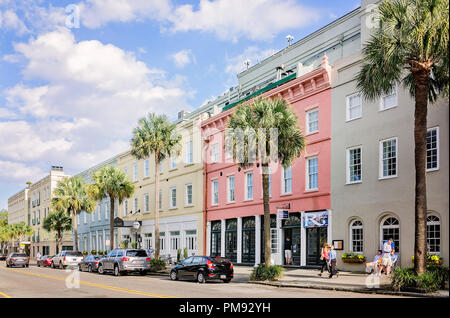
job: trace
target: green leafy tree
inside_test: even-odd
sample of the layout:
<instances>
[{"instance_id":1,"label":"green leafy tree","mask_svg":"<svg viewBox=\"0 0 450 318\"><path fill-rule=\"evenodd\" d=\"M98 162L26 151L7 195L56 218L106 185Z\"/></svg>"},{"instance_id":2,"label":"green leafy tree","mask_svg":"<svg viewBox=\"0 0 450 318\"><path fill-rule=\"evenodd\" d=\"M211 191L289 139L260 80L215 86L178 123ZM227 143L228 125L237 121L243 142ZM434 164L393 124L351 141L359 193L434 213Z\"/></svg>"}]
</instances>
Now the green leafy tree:
<instances>
[{"instance_id":1,"label":"green leafy tree","mask_svg":"<svg viewBox=\"0 0 450 318\"><path fill-rule=\"evenodd\" d=\"M56 250L61 252L62 248L62 240L64 232L72 230L72 217L68 216L66 211L62 210L58 210L54 211L51 211L48 215L43 221L43 227L46 231L51 232L56 232Z\"/></svg>"},{"instance_id":2,"label":"green leafy tree","mask_svg":"<svg viewBox=\"0 0 450 318\"><path fill-rule=\"evenodd\" d=\"M33 234L33 228L25 223L26 222L21 222L12 225L15 238L18 238L19 240L19 244L23 239L24 236L29 236ZM21 249L20 246L21 245L19 245L19 249Z\"/></svg>"},{"instance_id":3,"label":"green leafy tree","mask_svg":"<svg viewBox=\"0 0 450 318\"><path fill-rule=\"evenodd\" d=\"M5 254L5 250L9 241L11 240L11 235L10 226L7 224L2 224L4 225L0 226L0 238L1 248L2 254Z\"/></svg>"},{"instance_id":4,"label":"green leafy tree","mask_svg":"<svg viewBox=\"0 0 450 318\"><path fill-rule=\"evenodd\" d=\"M258 161L262 162L261 163L264 213L264 228L265 266L269 267L271 263L270 213L269 196L269 166L271 163L280 162L283 167L289 167L295 159L300 157L301 153L305 147L305 139L299 127L297 117L286 100L277 98L271 99L267 99L257 98L252 104L248 103L240 104L232 115L228 123L228 128L235 132L238 130L242 131L246 137L242 140L243 146L243 151L237 151L237 138L230 138L226 137L227 148L233 147L233 155L234 159L240 157L239 164L245 168ZM277 139L273 133L274 129L278 135ZM277 149L276 154L274 149Z\"/></svg>"},{"instance_id":5,"label":"green leafy tree","mask_svg":"<svg viewBox=\"0 0 450 318\"><path fill-rule=\"evenodd\" d=\"M114 249L114 222L115 200L118 200L120 205L123 201L123 200L132 196L135 189L133 183L128 178L122 170L114 166L107 165L94 172L92 175L93 185L88 185L88 192L91 197L99 201L107 196L110 200L110 248Z\"/></svg>"},{"instance_id":6,"label":"green leafy tree","mask_svg":"<svg viewBox=\"0 0 450 318\"><path fill-rule=\"evenodd\" d=\"M441 96L448 96L449 88L449 57L448 49L449 27L449 0L387 0L380 3L378 10L379 25L374 31L370 39L363 48L363 65L357 77L358 86L368 100L373 100L390 92L397 84L401 84L407 89L415 100L414 127L415 153L415 254L414 269L419 274L424 274L426 267L427 244L426 239L426 217L427 209L426 186L426 150L427 118L428 102L434 103Z\"/></svg>"},{"instance_id":7,"label":"green leafy tree","mask_svg":"<svg viewBox=\"0 0 450 318\"><path fill-rule=\"evenodd\" d=\"M75 250L78 250L77 215L83 210L89 213L93 212L96 207L96 201L88 195L87 186L81 177L73 176L75 177L65 178L58 182L53 194L52 201L52 208L57 211L65 211L73 218L74 242Z\"/></svg>"},{"instance_id":8,"label":"green leafy tree","mask_svg":"<svg viewBox=\"0 0 450 318\"><path fill-rule=\"evenodd\" d=\"M131 142L131 154L137 159L144 159L148 158L153 154L155 164L155 201L155 258L159 258L160 252L159 213L159 172L156 166L159 163L168 156L179 155L180 151L180 147L181 135L176 133L176 125L170 123L165 115L159 116L152 113L146 118L142 118L138 121L138 125L133 131L133 136Z\"/></svg>"}]
</instances>

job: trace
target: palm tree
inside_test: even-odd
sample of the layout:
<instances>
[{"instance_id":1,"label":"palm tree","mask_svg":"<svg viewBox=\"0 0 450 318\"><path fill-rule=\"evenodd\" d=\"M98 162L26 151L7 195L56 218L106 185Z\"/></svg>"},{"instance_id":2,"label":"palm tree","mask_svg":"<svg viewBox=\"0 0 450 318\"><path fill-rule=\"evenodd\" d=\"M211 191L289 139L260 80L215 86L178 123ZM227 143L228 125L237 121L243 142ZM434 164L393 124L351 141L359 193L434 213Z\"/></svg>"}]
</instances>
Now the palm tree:
<instances>
[{"instance_id":1,"label":"palm tree","mask_svg":"<svg viewBox=\"0 0 450 318\"><path fill-rule=\"evenodd\" d=\"M72 220L70 216L68 216L65 210L56 210L56 211L49 213L47 217L43 221L43 227L46 231L50 232L55 231L57 235L56 248L57 252L61 251L61 247L63 235L64 232L72 230Z\"/></svg>"},{"instance_id":2,"label":"palm tree","mask_svg":"<svg viewBox=\"0 0 450 318\"><path fill-rule=\"evenodd\" d=\"M5 254L5 248L10 240L11 240L11 235L10 226L7 224L3 224L5 225L0 226L0 236L1 250L2 254Z\"/></svg>"},{"instance_id":3,"label":"palm tree","mask_svg":"<svg viewBox=\"0 0 450 318\"><path fill-rule=\"evenodd\" d=\"M302 151L305 147L305 139L297 122L297 117L286 100L277 98L271 99L266 99L258 98L251 104L247 103L239 105L229 120L228 127L235 131L239 129L246 133L247 137L249 132L254 132L254 143L250 142L251 138L246 137L243 141L244 148L243 155L239 163L243 168L247 167L257 161L261 161L264 215L264 236L265 258L265 266L269 267L271 263L270 218L269 191L269 167L270 163L279 161L283 167L289 167L296 158L300 157ZM227 148L231 145L235 149L237 140L226 138ZM274 128L278 133L278 139L274 138L270 131ZM238 155L237 150L233 152L233 157L236 159ZM277 153L270 155L271 149L273 154L275 147L277 147Z\"/></svg>"},{"instance_id":4,"label":"palm tree","mask_svg":"<svg viewBox=\"0 0 450 318\"><path fill-rule=\"evenodd\" d=\"M153 113L150 113L147 118L142 118L138 121L138 125L133 131L133 136L131 142L131 153L137 160L148 158L153 153L155 165L155 252L155 257L159 259L160 251L159 215L159 173L156 165L168 156L179 155L180 151L180 147L181 135L176 133L176 125L170 123L165 115L159 116Z\"/></svg>"},{"instance_id":5,"label":"palm tree","mask_svg":"<svg viewBox=\"0 0 450 318\"><path fill-rule=\"evenodd\" d=\"M426 187L426 152L427 114L428 102L435 102L441 94L448 96L449 88L449 57L448 49L449 27L449 0L387 0L379 4L379 18L380 24L363 49L363 65L357 77L357 84L367 99L373 100L389 92L399 83L409 90L411 96L415 98L414 129L415 151L415 231L414 268L417 274L425 273L426 265L427 244L426 239L426 216L427 210Z\"/></svg>"},{"instance_id":6,"label":"palm tree","mask_svg":"<svg viewBox=\"0 0 450 318\"><path fill-rule=\"evenodd\" d=\"M135 189L133 183L128 178L122 170L114 166L108 165L98 170L93 173L92 178L95 184L88 187L88 191L91 197L95 198L97 201L109 196L110 201L110 246L112 250L114 247L114 222L115 200L117 199L120 205L125 198L128 198L133 195Z\"/></svg>"},{"instance_id":7,"label":"palm tree","mask_svg":"<svg viewBox=\"0 0 450 318\"><path fill-rule=\"evenodd\" d=\"M94 212L96 205L96 201L89 196L86 190L86 185L84 181L81 177L73 176L75 177L65 178L58 182L57 186L54 191L52 199L52 209L59 211L66 211L73 218L74 242L75 250L78 250L77 216L77 214L83 210L89 213Z\"/></svg>"},{"instance_id":8,"label":"palm tree","mask_svg":"<svg viewBox=\"0 0 450 318\"><path fill-rule=\"evenodd\" d=\"M26 222L21 222L19 223L13 224L15 237L19 239L19 244L22 241L24 236L31 236L29 235L33 234L33 228L25 223ZM20 246L21 245L19 245L19 249L21 249Z\"/></svg>"}]
</instances>

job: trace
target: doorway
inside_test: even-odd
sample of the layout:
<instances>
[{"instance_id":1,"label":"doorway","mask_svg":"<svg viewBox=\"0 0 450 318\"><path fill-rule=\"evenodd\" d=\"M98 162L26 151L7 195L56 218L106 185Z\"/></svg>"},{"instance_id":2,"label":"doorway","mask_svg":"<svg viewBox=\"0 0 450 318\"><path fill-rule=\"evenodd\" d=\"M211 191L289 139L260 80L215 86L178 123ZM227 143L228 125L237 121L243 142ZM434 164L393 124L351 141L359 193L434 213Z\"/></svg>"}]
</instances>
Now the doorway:
<instances>
[{"instance_id":1,"label":"doorway","mask_svg":"<svg viewBox=\"0 0 450 318\"><path fill-rule=\"evenodd\" d=\"M248 218L244 218L242 224L242 263L251 264L255 263L255 217L250 217Z\"/></svg>"},{"instance_id":2,"label":"doorway","mask_svg":"<svg viewBox=\"0 0 450 318\"><path fill-rule=\"evenodd\" d=\"M286 243L286 238L290 237L292 244L292 261L290 265L295 266L300 266L300 244L301 246L300 236L301 230L300 232L300 227L293 227L291 228L285 228L284 231L284 235L285 241ZM286 260L284 256L284 250L283 253L284 265L287 265Z\"/></svg>"},{"instance_id":3,"label":"doorway","mask_svg":"<svg viewBox=\"0 0 450 318\"><path fill-rule=\"evenodd\" d=\"M317 227L311 228L306 229L306 242L307 246L306 251L306 265L311 265L316 266L320 265L320 251L323 244L327 242L327 227Z\"/></svg>"},{"instance_id":4,"label":"doorway","mask_svg":"<svg viewBox=\"0 0 450 318\"><path fill-rule=\"evenodd\" d=\"M237 219L226 220L225 241L225 257L233 262L237 262Z\"/></svg>"}]
</instances>

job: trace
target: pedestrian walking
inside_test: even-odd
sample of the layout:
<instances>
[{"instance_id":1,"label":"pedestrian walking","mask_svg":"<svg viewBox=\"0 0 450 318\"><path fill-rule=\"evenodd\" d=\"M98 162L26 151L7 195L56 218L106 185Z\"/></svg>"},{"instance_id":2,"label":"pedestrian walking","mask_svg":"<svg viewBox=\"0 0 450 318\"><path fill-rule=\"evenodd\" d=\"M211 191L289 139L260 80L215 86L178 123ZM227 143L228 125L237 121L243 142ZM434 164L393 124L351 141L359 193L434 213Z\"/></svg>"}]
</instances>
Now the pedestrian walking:
<instances>
[{"instance_id":1,"label":"pedestrian walking","mask_svg":"<svg viewBox=\"0 0 450 318\"><path fill-rule=\"evenodd\" d=\"M153 258L154 250L151 245L150 245L148 249L147 248L147 253L149 257Z\"/></svg>"},{"instance_id":2,"label":"pedestrian walking","mask_svg":"<svg viewBox=\"0 0 450 318\"><path fill-rule=\"evenodd\" d=\"M321 266L321 270L319 274L317 275L322 276L324 269L325 269L329 272L330 272L329 263L329 254L328 247L327 243L323 243L323 245L320 254Z\"/></svg>"},{"instance_id":3,"label":"pedestrian walking","mask_svg":"<svg viewBox=\"0 0 450 318\"><path fill-rule=\"evenodd\" d=\"M41 255L39 251L38 251L36 255L37 260L39 260L41 257Z\"/></svg>"},{"instance_id":4,"label":"pedestrian walking","mask_svg":"<svg viewBox=\"0 0 450 318\"><path fill-rule=\"evenodd\" d=\"M336 269L337 263L336 252L333 245L330 245L329 255L330 267L330 273L329 278L331 279L335 274L337 278L339 275Z\"/></svg>"},{"instance_id":5,"label":"pedestrian walking","mask_svg":"<svg viewBox=\"0 0 450 318\"><path fill-rule=\"evenodd\" d=\"M292 260L292 243L289 237L287 237L285 242L284 247L286 265L290 265Z\"/></svg>"}]
</instances>

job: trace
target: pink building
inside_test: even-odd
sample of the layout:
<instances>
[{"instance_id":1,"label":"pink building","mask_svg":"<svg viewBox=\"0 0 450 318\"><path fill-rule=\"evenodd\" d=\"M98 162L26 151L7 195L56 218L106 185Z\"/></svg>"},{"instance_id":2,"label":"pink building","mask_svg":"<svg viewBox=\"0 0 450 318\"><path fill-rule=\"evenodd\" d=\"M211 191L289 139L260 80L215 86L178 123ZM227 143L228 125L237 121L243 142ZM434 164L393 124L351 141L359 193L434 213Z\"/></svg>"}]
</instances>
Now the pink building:
<instances>
[{"instance_id":1,"label":"pink building","mask_svg":"<svg viewBox=\"0 0 450 318\"><path fill-rule=\"evenodd\" d=\"M331 225L330 194L331 138L331 101L330 68L326 55L320 67L310 72L287 81L282 81L272 89L263 93L262 97L273 97L278 96L288 100L296 113L307 141L307 148L300 158L295 161L291 168L283 169L280 165L271 167L270 188L271 231L273 263L284 264L284 243L287 236L292 240L293 265L300 266L318 265L320 247L323 242L331 242ZM225 158L224 133L228 120L234 110L234 106L203 122L202 127L207 161L204 187L207 224L207 255L226 257L239 264L258 264L264 259L263 240L263 209L261 177L259 163L245 170L235 163L226 163L229 159ZM277 215L277 209L289 207L288 219Z\"/></svg>"}]
</instances>

